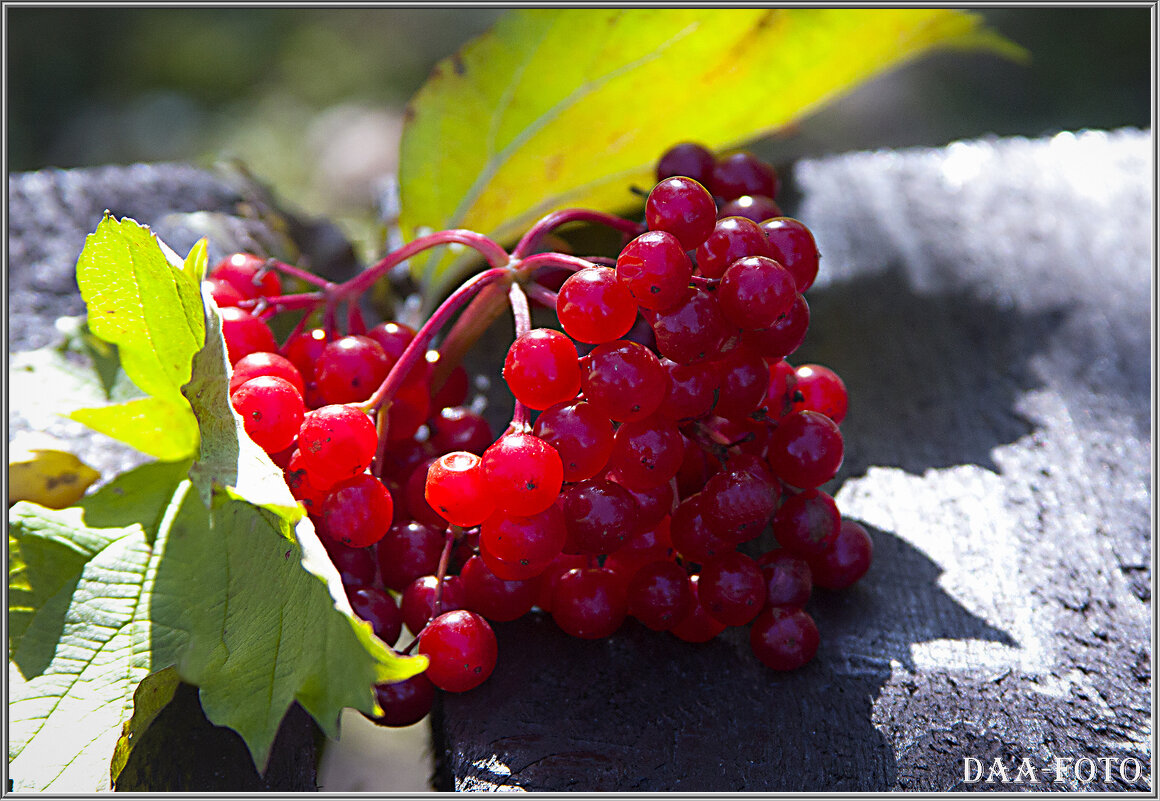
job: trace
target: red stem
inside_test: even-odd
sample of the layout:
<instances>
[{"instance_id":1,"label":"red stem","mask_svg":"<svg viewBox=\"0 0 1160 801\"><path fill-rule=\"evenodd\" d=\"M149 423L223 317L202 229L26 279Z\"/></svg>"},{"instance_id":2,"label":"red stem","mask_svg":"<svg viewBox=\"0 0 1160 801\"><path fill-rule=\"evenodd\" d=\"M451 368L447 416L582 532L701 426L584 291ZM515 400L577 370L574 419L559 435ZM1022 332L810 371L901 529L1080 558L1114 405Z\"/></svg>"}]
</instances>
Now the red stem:
<instances>
[{"instance_id":1,"label":"red stem","mask_svg":"<svg viewBox=\"0 0 1160 801\"><path fill-rule=\"evenodd\" d=\"M564 209L549 214L537 221L524 235L514 249L512 254L514 258L521 258L532 249L543 235L556 228L571 222L596 222L616 229L636 237L645 231L645 226L614 215L585 209Z\"/></svg>"},{"instance_id":2,"label":"red stem","mask_svg":"<svg viewBox=\"0 0 1160 801\"><path fill-rule=\"evenodd\" d=\"M532 283L526 287L526 292L529 299L547 308L556 310L558 294L537 283Z\"/></svg>"},{"instance_id":3,"label":"red stem","mask_svg":"<svg viewBox=\"0 0 1160 801\"><path fill-rule=\"evenodd\" d=\"M373 413L391 399L395 391L418 362L423 358L433 337L460 308L485 287L513 275L509 267L494 267L476 275L462 285L443 302L419 330L392 367L387 377L371 397L360 406L364 409Z\"/></svg>"},{"instance_id":4,"label":"red stem","mask_svg":"<svg viewBox=\"0 0 1160 801\"><path fill-rule=\"evenodd\" d=\"M389 254L372 267L337 287L336 292L337 297L347 298L357 296L370 287L394 266L427 249L440 245L459 243L479 251L493 268L504 267L511 261L509 254L499 245L486 236L464 229L451 229L420 237Z\"/></svg>"},{"instance_id":5,"label":"red stem","mask_svg":"<svg viewBox=\"0 0 1160 801\"><path fill-rule=\"evenodd\" d=\"M519 283L515 282L509 289L509 300L513 315L515 332L514 337L518 339L531 330L531 320L528 299ZM510 429L526 432L530 430L530 412L526 406L516 397Z\"/></svg>"},{"instance_id":6,"label":"red stem","mask_svg":"<svg viewBox=\"0 0 1160 801\"><path fill-rule=\"evenodd\" d=\"M518 261L517 267L521 274L528 275L538 268L545 267L557 267L577 271L587 267L598 266L592 262L582 258L558 253L543 253L531 255Z\"/></svg>"},{"instance_id":7,"label":"red stem","mask_svg":"<svg viewBox=\"0 0 1160 801\"><path fill-rule=\"evenodd\" d=\"M318 276L301 269L275 259L268 259L262 269L264 270L268 268L277 270L289 276L296 278L316 287L326 290L332 288L334 284Z\"/></svg>"}]
</instances>

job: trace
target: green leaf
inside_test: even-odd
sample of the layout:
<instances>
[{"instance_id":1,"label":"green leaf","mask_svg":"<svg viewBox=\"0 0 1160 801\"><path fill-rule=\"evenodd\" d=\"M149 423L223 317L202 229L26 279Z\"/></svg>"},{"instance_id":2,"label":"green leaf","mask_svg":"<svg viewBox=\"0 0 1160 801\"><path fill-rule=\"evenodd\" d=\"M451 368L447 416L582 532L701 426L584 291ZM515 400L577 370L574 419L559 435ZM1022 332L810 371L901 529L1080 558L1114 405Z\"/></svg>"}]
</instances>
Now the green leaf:
<instances>
[{"instance_id":1,"label":"green leaf","mask_svg":"<svg viewBox=\"0 0 1160 801\"><path fill-rule=\"evenodd\" d=\"M1023 51L982 27L978 15L946 9L521 9L504 15L495 28L440 63L408 107L400 157L401 229L406 240L426 229L467 228L510 242L537 218L554 209L578 206L616 212L640 206L629 186L647 186L656 160L669 145L692 139L717 150L734 147L781 128L873 76L938 47L978 47L1013 56ZM423 281L437 295L473 258L437 251L421 269Z\"/></svg>"},{"instance_id":2,"label":"green leaf","mask_svg":"<svg viewBox=\"0 0 1160 801\"><path fill-rule=\"evenodd\" d=\"M166 398L148 397L114 405L86 408L73 411L68 417L97 431L127 444L146 454L162 460L171 461L187 458L197 450L199 438L197 421L188 404L178 404Z\"/></svg>"},{"instance_id":3,"label":"green leaf","mask_svg":"<svg viewBox=\"0 0 1160 801\"><path fill-rule=\"evenodd\" d=\"M118 347L122 368L145 393L182 404L180 389L190 378L191 360L205 340L201 295L198 283L183 271L180 259L174 267L171 254L148 229L127 218L119 222L107 215L87 239L77 264L77 280L88 311L89 327L94 334Z\"/></svg>"},{"instance_id":4,"label":"green leaf","mask_svg":"<svg viewBox=\"0 0 1160 801\"><path fill-rule=\"evenodd\" d=\"M10 728L9 773L17 790L88 791L108 788L111 757L128 758L117 744L134 713L133 694L144 677L173 665L182 679L198 685L208 719L242 734L259 768L263 768L279 724L291 702L297 698L331 737L336 735L340 711L347 706L373 714L380 712L372 690L375 683L403 679L426 668L425 657L399 657L373 635L369 624L352 616L337 574L306 518L296 521L282 510L256 506L223 489L215 492L208 508L185 475L189 463L157 462L130 471L70 509L56 511L22 502L10 512L9 722Z\"/></svg>"},{"instance_id":5,"label":"green leaf","mask_svg":"<svg viewBox=\"0 0 1160 801\"><path fill-rule=\"evenodd\" d=\"M205 278L208 266L208 238L202 237L193 246L183 263L183 272L198 285Z\"/></svg>"}]
</instances>

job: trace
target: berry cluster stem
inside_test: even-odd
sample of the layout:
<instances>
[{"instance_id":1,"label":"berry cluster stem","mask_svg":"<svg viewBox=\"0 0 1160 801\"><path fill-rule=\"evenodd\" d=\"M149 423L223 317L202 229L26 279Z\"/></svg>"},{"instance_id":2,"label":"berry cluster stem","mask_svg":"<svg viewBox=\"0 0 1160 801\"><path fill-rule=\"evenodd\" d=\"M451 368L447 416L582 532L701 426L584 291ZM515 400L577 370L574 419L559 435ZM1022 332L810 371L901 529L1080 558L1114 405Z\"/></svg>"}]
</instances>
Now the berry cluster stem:
<instances>
[{"instance_id":1,"label":"berry cluster stem","mask_svg":"<svg viewBox=\"0 0 1160 801\"><path fill-rule=\"evenodd\" d=\"M614 228L634 237L644 232L646 226L617 216L591 210L574 208L553 212L542 218L527 231L517 244L512 254L514 258L523 259L538 243L543 236L558 227L571 222L593 222Z\"/></svg>"}]
</instances>

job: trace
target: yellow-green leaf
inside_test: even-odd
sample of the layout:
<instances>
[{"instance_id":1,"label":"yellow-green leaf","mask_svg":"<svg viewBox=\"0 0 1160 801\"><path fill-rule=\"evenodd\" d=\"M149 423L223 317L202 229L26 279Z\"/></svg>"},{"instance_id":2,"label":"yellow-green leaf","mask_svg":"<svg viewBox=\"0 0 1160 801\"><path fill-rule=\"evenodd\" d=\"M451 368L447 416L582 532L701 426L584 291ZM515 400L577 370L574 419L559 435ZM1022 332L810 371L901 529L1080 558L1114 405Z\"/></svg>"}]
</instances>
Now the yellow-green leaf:
<instances>
[{"instance_id":1,"label":"yellow-green leaf","mask_svg":"<svg viewBox=\"0 0 1160 801\"><path fill-rule=\"evenodd\" d=\"M508 242L551 209L580 206L607 211L627 210L640 202L628 191L631 184L646 185L655 161L667 146L690 139L719 150L737 146L784 126L871 77L937 47L977 47L1015 56L1021 49L982 27L978 15L947 9L636 9L541 9L510 12L490 31L441 63L410 104L402 140L400 170L403 236L409 240L426 229L465 227ZM435 251L415 270L436 293L468 264L473 256Z\"/></svg>"},{"instance_id":2,"label":"yellow-green leaf","mask_svg":"<svg viewBox=\"0 0 1160 801\"><path fill-rule=\"evenodd\" d=\"M120 404L79 409L70 413L69 417L97 431L127 444L146 454L165 461L176 461L195 455L198 449L199 439L198 422L188 403L178 404L168 398L150 397L131 400Z\"/></svg>"}]
</instances>

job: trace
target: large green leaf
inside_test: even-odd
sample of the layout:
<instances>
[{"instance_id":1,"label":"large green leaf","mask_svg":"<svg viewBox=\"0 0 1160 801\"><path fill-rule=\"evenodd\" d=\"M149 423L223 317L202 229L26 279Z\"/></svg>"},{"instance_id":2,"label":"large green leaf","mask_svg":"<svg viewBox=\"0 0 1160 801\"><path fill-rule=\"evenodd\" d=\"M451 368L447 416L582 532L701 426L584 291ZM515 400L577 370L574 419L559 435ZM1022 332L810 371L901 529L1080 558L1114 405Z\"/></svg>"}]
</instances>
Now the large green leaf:
<instances>
[{"instance_id":1,"label":"large green leaf","mask_svg":"<svg viewBox=\"0 0 1160 801\"><path fill-rule=\"evenodd\" d=\"M192 359L206 339L199 274L205 260L205 247L199 243L184 264L145 227L128 218L118 221L107 215L87 239L77 264L77 281L87 306L89 331L103 340L116 346L122 370L149 398L128 403L77 410L70 417L159 459L178 460L191 456L198 447L198 425L180 388L190 380Z\"/></svg>"},{"instance_id":2,"label":"large green leaf","mask_svg":"<svg viewBox=\"0 0 1160 801\"><path fill-rule=\"evenodd\" d=\"M441 63L408 107L400 164L403 236L409 240L425 229L466 227L508 242L540 216L557 208L580 206L614 212L640 203L628 190L633 183L645 186L660 152L677 141L696 140L714 149L730 148L778 129L869 78L936 47L984 47L1013 55L1020 50L982 27L977 15L946 9L637 9L519 10L504 15L495 28ZM436 291L465 265L442 252L425 261L422 278Z\"/></svg>"},{"instance_id":3,"label":"large green leaf","mask_svg":"<svg viewBox=\"0 0 1160 801\"><path fill-rule=\"evenodd\" d=\"M405 678L426 668L427 658L397 656L352 612L337 571L276 466L245 434L243 424L228 402L229 369L218 310L194 285L199 325L188 323L204 335L177 395L197 427L198 460L151 463L123 475L70 509L55 511L24 502L10 509L9 542L10 773L16 789L74 792L107 788L127 759L133 741L124 733L144 729L156 708L134 710L134 694L143 680L172 666L182 680L198 685L203 708L211 722L237 730L260 768L264 766L281 719L293 700L302 703L329 736L336 736L340 713L346 706L377 715L373 685ZM108 286L106 306L121 320L141 302L140 325L179 314L152 306L181 303L180 315L188 321L186 292L139 296ZM157 369L153 388L182 375ZM149 401L178 405L166 388Z\"/></svg>"}]
</instances>

